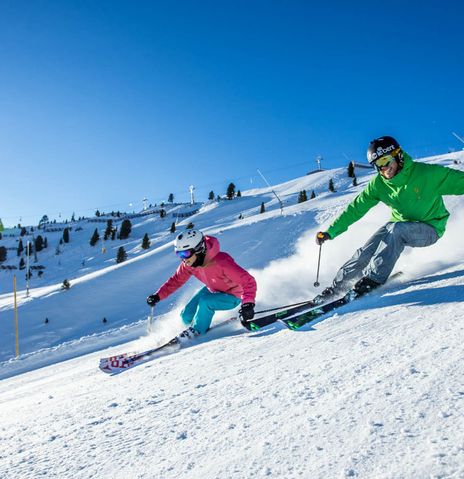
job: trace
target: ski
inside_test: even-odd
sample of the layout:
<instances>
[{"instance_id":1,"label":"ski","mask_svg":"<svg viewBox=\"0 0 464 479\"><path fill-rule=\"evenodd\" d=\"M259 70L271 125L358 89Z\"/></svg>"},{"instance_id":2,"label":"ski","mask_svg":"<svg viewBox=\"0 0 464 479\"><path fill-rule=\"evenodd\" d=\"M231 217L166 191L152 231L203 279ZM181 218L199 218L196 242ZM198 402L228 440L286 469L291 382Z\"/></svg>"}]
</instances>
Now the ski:
<instances>
[{"instance_id":1,"label":"ski","mask_svg":"<svg viewBox=\"0 0 464 479\"><path fill-rule=\"evenodd\" d=\"M321 305L315 307L287 319L278 320L288 328L292 330L296 330L322 316L357 299L365 295L358 295L351 289L345 296Z\"/></svg>"},{"instance_id":2,"label":"ski","mask_svg":"<svg viewBox=\"0 0 464 479\"><path fill-rule=\"evenodd\" d=\"M297 307L285 309L276 313L268 315L248 321L241 320L243 326L250 331L256 331L274 323L279 322L288 328L294 330L298 329L321 316L366 295L359 295L350 289L344 296L320 305L315 305L314 302L309 302ZM389 278L389 282L402 274L402 271L396 273Z\"/></svg>"},{"instance_id":3,"label":"ski","mask_svg":"<svg viewBox=\"0 0 464 479\"><path fill-rule=\"evenodd\" d=\"M103 372L112 375L120 373L156 357L158 353L167 353L174 352L181 348L185 344L196 338L188 334L188 328L167 342L157 347L140 352L124 353L100 359L99 369ZM209 331L216 328L224 325L232 321L237 320L237 317L232 317L220 323L211 327Z\"/></svg>"},{"instance_id":4,"label":"ski","mask_svg":"<svg viewBox=\"0 0 464 479\"><path fill-rule=\"evenodd\" d=\"M306 311L310 308L317 306L313 301L307 301L292 307L288 307L280 310L274 313L268 314L254 319L250 321L247 321L242 319L241 322L244 327L250 331L255 331L274 323L279 320L282 320L291 316L293 316L301 312Z\"/></svg>"},{"instance_id":5,"label":"ski","mask_svg":"<svg viewBox=\"0 0 464 479\"><path fill-rule=\"evenodd\" d=\"M180 342L177 336L161 346L137 353L125 353L118 355L100 359L99 369L105 373L110 374L117 374L144 362L156 353L165 350L175 350L180 348Z\"/></svg>"},{"instance_id":6,"label":"ski","mask_svg":"<svg viewBox=\"0 0 464 479\"><path fill-rule=\"evenodd\" d=\"M289 329L294 330L298 329L317 318L342 306L347 304L361 296L357 296L353 291L349 291L345 296L332 301L315 306L306 306L305 311L291 312L289 315L287 310L285 310L285 317L274 317L277 315L271 315L244 323L242 320L242 324L250 331L257 331L269 325L279 322Z\"/></svg>"}]
</instances>

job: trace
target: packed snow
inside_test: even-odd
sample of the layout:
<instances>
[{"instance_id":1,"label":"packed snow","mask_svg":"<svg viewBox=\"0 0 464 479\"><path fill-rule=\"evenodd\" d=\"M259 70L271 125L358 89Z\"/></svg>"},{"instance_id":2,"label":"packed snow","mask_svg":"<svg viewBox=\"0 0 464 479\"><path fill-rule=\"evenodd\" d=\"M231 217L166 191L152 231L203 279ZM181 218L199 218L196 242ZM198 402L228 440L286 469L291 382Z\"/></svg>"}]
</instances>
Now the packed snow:
<instances>
[{"instance_id":1,"label":"packed snow","mask_svg":"<svg viewBox=\"0 0 464 479\"><path fill-rule=\"evenodd\" d=\"M174 271L178 262L171 249L175 234L168 231L178 212L198 212L177 221L177 233L189 224L219 238L221 246L256 277L258 285L257 310L312 298L320 289L315 288L318 249L313 237L318 230L326 228L371 178L371 170L358 170L358 186L353 186L345 168L309 174L276 186L242 192L243 197L200 205L166 205L166 219L155 213L133 218L130 238L89 246L89 240L96 226L102 232L107 224L82 221L74 223L70 241L57 256L56 247L63 232L46 233L50 247L39 254L38 263L46 267L41 278L34 274L30 281L30 295L26 296L24 271L1 270L0 293L0 477L17 478L204 478L464 478L464 383L462 302L464 298L463 242L464 197L445 197L451 215L445 236L430 248L406 250L394 270L404 272L371 295L352 303L295 332L277 324L255 333L246 332L237 321L220 324L236 312L217 314L212 332L171 354L160 355L120 375L108 376L97 369L100 357L154 347L182 330L178 311L201 285L194 279L155 309L154 332L148 336L146 296L156 290ZM323 245L320 284L328 284L340 265L389 217L388 209L379 205L341 236ZM421 160L464 170L464 152ZM13 273L18 277L19 358L15 358L15 327L13 303ZM5 235L0 244L10 248L17 246L19 230ZM116 250L124 244L129 260L116 265ZM318 197L298 204L298 193L304 189ZM145 232L151 239L150 250L140 249ZM6 264L16 265L19 260L11 248ZM326 186L332 177L337 193L329 193ZM60 289L65 277L72 283L69 290ZM274 191L284 203L282 212ZM258 213L263 202L267 211Z\"/></svg>"}]
</instances>

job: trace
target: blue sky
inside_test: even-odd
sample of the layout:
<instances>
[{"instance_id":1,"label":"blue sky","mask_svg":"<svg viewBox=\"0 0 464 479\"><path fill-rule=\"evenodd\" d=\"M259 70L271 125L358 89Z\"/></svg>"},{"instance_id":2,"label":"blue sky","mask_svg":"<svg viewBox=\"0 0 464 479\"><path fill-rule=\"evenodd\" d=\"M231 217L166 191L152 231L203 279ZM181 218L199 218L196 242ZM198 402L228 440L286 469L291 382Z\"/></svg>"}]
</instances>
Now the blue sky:
<instances>
[{"instance_id":1,"label":"blue sky","mask_svg":"<svg viewBox=\"0 0 464 479\"><path fill-rule=\"evenodd\" d=\"M36 223L43 214L56 219L92 214L97 210L140 210L142 197L158 203L172 192L179 201L188 199L188 186L196 185L198 199L205 200L209 191L223 194L231 180L241 189L264 185L255 170L259 167L272 184L299 176L314 168L316 155L323 155L325 168L347 165L347 158L364 161L367 144L371 138L390 133L414 156L426 156L464 147L450 132L464 135L464 51L463 6L457 1L397 2L364 2L252 1L173 1L0 1L0 159L3 172L0 217L5 225Z\"/></svg>"}]
</instances>

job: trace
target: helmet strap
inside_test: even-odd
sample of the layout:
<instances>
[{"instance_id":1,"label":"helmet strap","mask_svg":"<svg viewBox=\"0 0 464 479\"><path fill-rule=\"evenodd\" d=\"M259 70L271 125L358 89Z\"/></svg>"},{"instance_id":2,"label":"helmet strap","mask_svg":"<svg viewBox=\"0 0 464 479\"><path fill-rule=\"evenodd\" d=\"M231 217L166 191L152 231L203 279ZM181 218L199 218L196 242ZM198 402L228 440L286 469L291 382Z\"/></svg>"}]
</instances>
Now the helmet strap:
<instances>
[{"instance_id":1,"label":"helmet strap","mask_svg":"<svg viewBox=\"0 0 464 479\"><path fill-rule=\"evenodd\" d=\"M398 173L403 168L404 164L404 157L403 152L401 149L397 156L398 169Z\"/></svg>"}]
</instances>

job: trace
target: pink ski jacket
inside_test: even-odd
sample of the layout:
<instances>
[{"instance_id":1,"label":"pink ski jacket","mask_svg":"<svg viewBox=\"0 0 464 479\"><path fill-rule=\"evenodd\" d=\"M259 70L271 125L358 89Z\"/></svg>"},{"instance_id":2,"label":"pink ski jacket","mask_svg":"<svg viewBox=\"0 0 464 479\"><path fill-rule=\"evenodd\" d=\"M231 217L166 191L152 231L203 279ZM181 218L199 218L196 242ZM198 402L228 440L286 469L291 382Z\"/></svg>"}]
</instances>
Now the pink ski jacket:
<instances>
[{"instance_id":1,"label":"pink ski jacket","mask_svg":"<svg viewBox=\"0 0 464 479\"><path fill-rule=\"evenodd\" d=\"M206 253L204 265L200 267L192 267L187 265L182 262L177 269L173 276L168 279L159 289L157 292L161 300L164 299L181 287L192 275L205 284L209 291L214 292L221 292L229 294L241 299L242 303L255 302L256 288L256 281L252 275L235 263L232 257L228 254L220 251L219 241L213 237L205 236L206 246Z\"/></svg>"}]
</instances>

